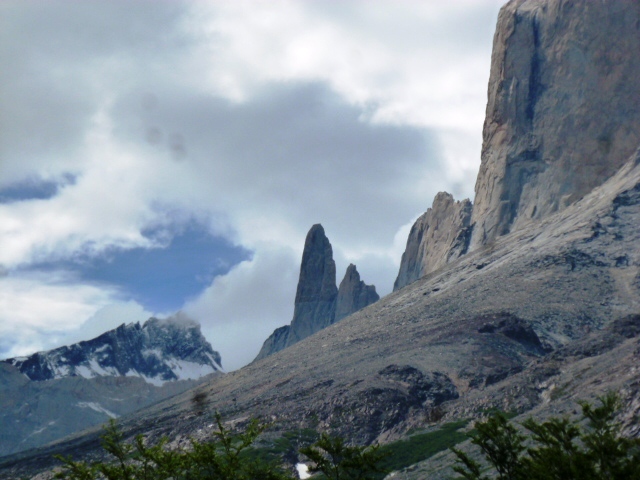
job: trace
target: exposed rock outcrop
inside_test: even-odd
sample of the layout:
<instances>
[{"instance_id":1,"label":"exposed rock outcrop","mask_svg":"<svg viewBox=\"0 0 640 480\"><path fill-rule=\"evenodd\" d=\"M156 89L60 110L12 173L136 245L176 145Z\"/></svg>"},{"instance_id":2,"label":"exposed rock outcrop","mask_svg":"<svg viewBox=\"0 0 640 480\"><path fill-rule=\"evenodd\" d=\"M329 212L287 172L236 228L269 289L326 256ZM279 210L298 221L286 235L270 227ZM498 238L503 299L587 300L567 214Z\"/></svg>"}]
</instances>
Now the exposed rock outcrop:
<instances>
[{"instance_id":1,"label":"exposed rock outcrop","mask_svg":"<svg viewBox=\"0 0 640 480\"><path fill-rule=\"evenodd\" d=\"M394 291L399 289L415 281L428 273L436 270L466 253L471 233L470 223L472 212L472 203L467 199L456 202L451 194L445 192L441 192L436 195L432 206L414 224L410 232L405 251L402 257L399 273L394 285Z\"/></svg>"},{"instance_id":2,"label":"exposed rock outcrop","mask_svg":"<svg viewBox=\"0 0 640 480\"><path fill-rule=\"evenodd\" d=\"M380 299L373 286L367 285L361 280L355 265L350 265L340 286L340 291L336 286L336 269L331 245L321 225L317 224L312 226L306 237L295 301L293 320L290 325L278 328L265 341L255 361L259 360L290 346L345 317Z\"/></svg>"},{"instance_id":3,"label":"exposed rock outcrop","mask_svg":"<svg viewBox=\"0 0 640 480\"><path fill-rule=\"evenodd\" d=\"M481 167L477 178L472 223L474 227L471 243L472 250L518 228L531 219L541 219L575 202L613 175L640 144L640 62L635 61L640 50L640 4L635 0L618 0L614 2L595 2L588 0L513 0L503 7L499 15L494 41L483 142Z\"/></svg>"},{"instance_id":4,"label":"exposed rock outcrop","mask_svg":"<svg viewBox=\"0 0 640 480\"><path fill-rule=\"evenodd\" d=\"M366 284L362 281L355 265L350 264L339 287L338 292L335 320L336 322L379 300L379 296L376 291L375 286Z\"/></svg>"}]
</instances>

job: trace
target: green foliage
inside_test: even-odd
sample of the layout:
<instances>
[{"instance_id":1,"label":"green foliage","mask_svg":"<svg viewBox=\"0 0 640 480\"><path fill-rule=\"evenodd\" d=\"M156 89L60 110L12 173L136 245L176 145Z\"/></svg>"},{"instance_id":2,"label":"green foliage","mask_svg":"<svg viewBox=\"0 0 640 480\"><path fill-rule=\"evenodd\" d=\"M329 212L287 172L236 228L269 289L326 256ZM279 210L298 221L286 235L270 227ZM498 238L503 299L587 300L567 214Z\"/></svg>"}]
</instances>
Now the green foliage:
<instances>
[{"instance_id":1,"label":"green foliage","mask_svg":"<svg viewBox=\"0 0 640 480\"><path fill-rule=\"evenodd\" d=\"M387 456L382 460L381 464L389 470L399 470L429 458L440 451L450 448L466 439L466 435L459 430L468 424L467 420L445 424L439 429L435 431L413 435L407 439L395 442L381 446L380 451Z\"/></svg>"},{"instance_id":2,"label":"green foliage","mask_svg":"<svg viewBox=\"0 0 640 480\"><path fill-rule=\"evenodd\" d=\"M322 472L323 477L332 480L362 480L377 479L385 470L380 464L385 455L380 450L378 445L371 447L347 446L342 438L331 437L324 432L316 443L308 447L301 448L300 452L308 457L315 464L308 469L310 473Z\"/></svg>"},{"instance_id":3,"label":"green foliage","mask_svg":"<svg viewBox=\"0 0 640 480\"><path fill-rule=\"evenodd\" d=\"M621 436L621 425L614 419L619 405L619 398L613 393L600 398L600 407L594 407L587 403L581 403L583 418L587 424L587 429L565 418L552 418L542 423L529 418L521 425L530 433L528 437L522 434L500 413L493 414L485 421L476 423L476 432L472 437L472 443L478 446L489 466L485 467L460 450L451 448L458 458L458 464L453 468L459 475L458 480L486 480L493 478L510 480L640 480L640 440L633 440ZM488 476L482 475L486 469Z\"/></svg>"},{"instance_id":4,"label":"green foliage","mask_svg":"<svg viewBox=\"0 0 640 480\"><path fill-rule=\"evenodd\" d=\"M56 474L55 478L73 480L93 480L97 479L118 480L195 480L199 479L218 480L291 480L295 478L274 464L260 459L251 459L245 454L266 427L253 420L243 434L235 435L223 426L220 415L216 415L217 430L214 435L216 440L206 443L192 442L192 448L188 450L177 450L171 451L164 448L166 439L153 446L147 446L142 435L137 436L132 444L125 443L123 436L113 420L105 429L102 439L103 449L115 459L110 463L100 462L88 464L84 462L75 462L70 458L58 457L63 463L63 470Z\"/></svg>"}]
</instances>

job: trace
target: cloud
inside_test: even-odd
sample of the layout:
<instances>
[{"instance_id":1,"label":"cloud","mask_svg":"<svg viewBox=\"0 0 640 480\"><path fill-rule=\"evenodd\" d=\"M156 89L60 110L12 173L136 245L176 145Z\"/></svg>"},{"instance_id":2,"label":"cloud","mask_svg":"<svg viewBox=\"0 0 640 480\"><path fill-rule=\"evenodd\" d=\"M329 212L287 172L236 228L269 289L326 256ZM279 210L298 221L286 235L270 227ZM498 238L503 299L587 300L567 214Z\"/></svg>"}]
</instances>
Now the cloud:
<instances>
[{"instance_id":1,"label":"cloud","mask_svg":"<svg viewBox=\"0 0 640 480\"><path fill-rule=\"evenodd\" d=\"M257 354L262 344L275 328L290 323L293 315L293 301L300 268L298 251L276 245L262 245L251 260L242 262L234 267L229 274L219 277L196 299L188 303L183 310L187 315L200 321L203 332L214 348L220 352L224 368L228 371L236 369L250 362Z\"/></svg>"},{"instance_id":2,"label":"cloud","mask_svg":"<svg viewBox=\"0 0 640 480\"><path fill-rule=\"evenodd\" d=\"M0 338L4 339L0 346L0 357L5 357L25 354L58 345L64 336L64 332L79 327L84 320L90 317L98 310L118 300L118 292L113 289L100 288L82 283L75 283L63 273L45 275L33 274L19 276L9 275L0 278Z\"/></svg>"},{"instance_id":3,"label":"cloud","mask_svg":"<svg viewBox=\"0 0 640 480\"><path fill-rule=\"evenodd\" d=\"M313 223L322 223L334 247L339 279L349 261L357 264L364 281L374 284L383 295L390 290L411 221L428 208L437 190L451 190L458 196L471 196L479 158L491 40L498 1L465 0L449 6L441 2L305 2L282 0L271 2L105 2L9 1L0 3L0 55L6 68L0 70L0 267L0 293L6 300L0 311L9 344L44 346L43 333L69 331L100 311L137 318L146 305L121 306L134 296L132 286L114 278L86 284L87 271L76 271L73 278L61 270L86 259L85 266L119 252L170 251L171 240L188 222L197 222L209 234L254 255L245 261L224 253L228 265L199 296L192 290L183 294L189 312L202 321L214 347L223 351L223 362L237 366L257 353L241 345L259 345L273 329L290 321L301 252L306 232ZM47 294L66 305L49 324L30 327L21 334L9 324L13 309L33 320L50 306ZM47 263L55 280L35 275ZM39 293L29 308L29 288ZM32 192L26 182L36 179Z\"/></svg>"}]
</instances>

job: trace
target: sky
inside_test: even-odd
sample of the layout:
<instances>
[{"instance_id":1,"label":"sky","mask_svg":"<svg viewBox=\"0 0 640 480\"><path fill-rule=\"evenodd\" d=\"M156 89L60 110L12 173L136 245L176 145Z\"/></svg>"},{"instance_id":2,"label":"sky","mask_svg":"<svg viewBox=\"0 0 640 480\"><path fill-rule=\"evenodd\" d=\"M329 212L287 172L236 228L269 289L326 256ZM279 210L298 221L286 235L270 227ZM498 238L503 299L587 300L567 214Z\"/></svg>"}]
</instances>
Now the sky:
<instances>
[{"instance_id":1,"label":"sky","mask_svg":"<svg viewBox=\"0 0 640 480\"><path fill-rule=\"evenodd\" d=\"M332 244L339 283L349 263L355 263L363 279L383 296L391 292L411 225L430 206L437 191L449 191L457 199L472 198L479 163L493 33L501 0L249 0L218 1L136 0L2 0L0 8L0 359L24 355L96 336L119 325L182 312L201 323L203 333L221 357L227 372L249 363L274 328L290 323L305 236L312 224L321 223Z\"/></svg>"}]
</instances>

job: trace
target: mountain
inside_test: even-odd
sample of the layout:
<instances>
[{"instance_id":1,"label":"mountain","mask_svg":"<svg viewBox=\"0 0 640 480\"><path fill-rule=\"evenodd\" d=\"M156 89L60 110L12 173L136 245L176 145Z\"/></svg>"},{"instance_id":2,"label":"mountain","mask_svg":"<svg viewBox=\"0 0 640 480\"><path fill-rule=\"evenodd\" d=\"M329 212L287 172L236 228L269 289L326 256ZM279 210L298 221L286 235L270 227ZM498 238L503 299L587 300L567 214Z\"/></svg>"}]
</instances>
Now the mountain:
<instances>
[{"instance_id":1,"label":"mountain","mask_svg":"<svg viewBox=\"0 0 640 480\"><path fill-rule=\"evenodd\" d=\"M150 383L159 386L168 381L190 379L196 379L208 374L222 371L220 355L213 350L202 334L198 323L189 319L176 316L165 320L151 318L142 325L138 322L120 326L93 339L45 352L39 352L27 357L5 359L4 362L14 366L30 380L40 381L77 376L88 378L103 376L138 376Z\"/></svg>"},{"instance_id":2,"label":"mountain","mask_svg":"<svg viewBox=\"0 0 640 480\"><path fill-rule=\"evenodd\" d=\"M373 286L367 285L361 281L355 265L349 266L341 283L340 288L336 287L336 270L332 248L323 228L319 223L312 226L306 237L294 306L294 313L291 324L278 328L267 338L255 360L259 360L290 346L380 299Z\"/></svg>"},{"instance_id":3,"label":"mountain","mask_svg":"<svg viewBox=\"0 0 640 480\"><path fill-rule=\"evenodd\" d=\"M620 420L629 436L640 437L640 369L640 140L636 120L640 96L639 55L640 4L636 1L596 2L589 0L512 0L500 12L494 43L482 158L470 222L471 235L466 253L449 257L460 229L448 219L449 231L426 236L441 252L431 258L443 263L375 303L282 350L227 375L214 377L198 388L203 410L218 411L229 424L242 427L253 416L271 421L271 438L307 427L338 434L362 445L405 438L417 429L435 430L448 421L477 418L494 408L510 411L518 422L527 417L571 416L580 409L578 403L615 390L622 398ZM154 439L167 434L172 446L190 435L197 439L211 438L210 418L194 411L193 392L186 392L120 420L127 438L142 432ZM10 478L52 468L51 453L96 454L97 431L61 444L0 462L0 472ZM445 452L393 475L393 479L451 478L452 456ZM439 207L435 203L428 221L440 221Z\"/></svg>"},{"instance_id":4,"label":"mountain","mask_svg":"<svg viewBox=\"0 0 640 480\"><path fill-rule=\"evenodd\" d=\"M474 226L471 249L487 244L499 236L515 230L532 220L541 220L577 201L616 173L640 145L640 98L637 80L640 76L640 63L636 60L640 45L637 20L640 15L640 4L635 0L617 0L613 2L594 2L586 0L512 0L501 10L495 35L488 92L487 114L484 125L481 167L477 179L472 222Z\"/></svg>"},{"instance_id":5,"label":"mountain","mask_svg":"<svg viewBox=\"0 0 640 480\"><path fill-rule=\"evenodd\" d=\"M124 324L91 340L24 357L0 361L0 456L42 445L93 425L101 424L111 418L116 418L196 386L206 376L222 372L220 356L201 334L198 323L178 315L165 320L152 318L143 323Z\"/></svg>"}]
</instances>

